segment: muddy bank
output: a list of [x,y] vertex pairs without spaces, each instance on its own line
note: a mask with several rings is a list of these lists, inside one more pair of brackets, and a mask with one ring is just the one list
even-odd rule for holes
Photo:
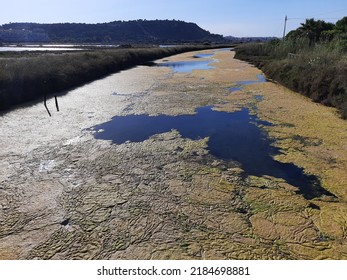
[[[239,91],[229,91],[241,81],[256,81],[260,71],[246,63],[233,59],[233,52],[214,53],[213,69],[181,73],[177,73],[168,68],[142,66],[116,74],[77,89],[59,99],[61,111],[52,113],[52,118],[48,117],[42,104],[14,111],[0,118],[0,132],[4,137],[0,144],[1,167],[0,172],[0,258],[9,259],[335,259],[347,259],[345,227],[347,214],[344,172],[346,168],[346,128],[331,109],[314,104],[281,87],[267,82],[241,85]],[[88,129],[109,121],[115,116],[143,115],[160,116],[196,115],[196,109],[207,105],[224,112],[234,112],[246,107],[261,119],[276,125],[261,128],[274,138],[274,145],[283,152],[275,158],[280,162],[295,164],[309,174],[317,176],[325,189],[335,196],[320,196],[310,200],[299,194],[297,188],[280,178],[247,174],[238,161],[217,159],[208,149],[209,138],[193,139],[183,137],[177,129],[153,135],[144,141],[115,144],[110,141],[96,139]],[[323,113],[328,124],[324,129],[312,127],[311,118],[298,107],[289,106],[303,102],[310,113]],[[169,61],[196,60],[194,52],[168,58]],[[54,100],[50,100],[48,106],[54,106]]]

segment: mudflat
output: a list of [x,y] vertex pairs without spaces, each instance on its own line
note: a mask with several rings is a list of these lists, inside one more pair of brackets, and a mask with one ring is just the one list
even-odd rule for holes
[[[43,104],[17,109],[0,117],[0,183],[0,259],[347,259],[347,122],[340,119],[334,109],[321,106],[273,82],[241,83],[245,81],[257,81],[260,71],[249,64],[235,59],[232,51],[207,50],[182,54],[162,59],[156,63],[182,61],[213,60],[209,65],[214,68],[189,72],[175,72],[171,68],[141,66],[117,73],[74,90],[59,98],[60,112],[54,111],[54,99],[47,101],[53,117],[48,116]],[[304,174],[317,178],[321,188],[327,191],[307,197],[285,179],[272,176],[248,174],[237,160],[219,158],[210,153],[208,136],[197,139],[185,138],[175,129],[152,135],[140,142],[127,141],[118,145],[109,140],[95,139],[98,132],[91,129],[111,120],[115,116],[147,115],[152,117],[164,115],[168,116],[195,115],[198,109],[206,106],[220,112],[238,112],[245,108],[260,120],[273,124],[266,126],[256,123],[279,152],[272,157],[279,163],[296,165]],[[193,57],[202,53],[214,55]]]

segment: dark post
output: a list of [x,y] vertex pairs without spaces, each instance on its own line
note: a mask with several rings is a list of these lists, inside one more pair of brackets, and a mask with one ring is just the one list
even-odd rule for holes
[[47,106],[46,102],[47,96],[45,92],[44,97],[44,105],[50,117],[51,117],[51,114]]
[[59,111],[59,106],[57,98],[57,96],[55,96],[55,103],[58,113]]
[[283,38],[283,42],[285,40],[286,28],[287,21],[288,19],[286,14],[285,18],[284,27]]

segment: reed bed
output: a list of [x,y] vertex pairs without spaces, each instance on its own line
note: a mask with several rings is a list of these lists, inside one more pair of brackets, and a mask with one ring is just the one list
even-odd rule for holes
[[7,110],[17,105],[32,101],[41,101],[44,96],[48,96],[54,94],[61,94],[65,91],[103,77],[112,73],[154,60],[184,52],[203,49],[212,48],[212,46],[201,45],[201,46],[187,45],[183,46],[164,48],[131,48],[98,50],[64,53],[27,54],[23,55],[14,54],[13,57],[0,57],[0,110]]

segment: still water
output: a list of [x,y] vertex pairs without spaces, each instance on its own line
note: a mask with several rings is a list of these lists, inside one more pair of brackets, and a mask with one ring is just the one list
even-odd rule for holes
[[87,50],[91,48],[95,49],[96,48],[115,48],[119,46],[120,45],[113,45],[91,44],[84,44],[80,45],[68,44],[47,44],[37,45],[30,44],[26,45],[19,45],[21,46],[13,45],[9,45],[0,47],[0,52],[36,52],[40,51],[44,52],[67,51],[74,51]]
[[249,110],[245,108],[240,111],[234,112],[222,112],[213,110],[210,106],[198,108],[195,115],[183,115],[175,116],[161,115],[157,116],[139,115],[117,116],[113,117],[111,121],[101,124],[91,128],[94,132],[94,138],[109,140],[116,144],[121,144],[127,141],[136,142],[141,142],[156,134],[167,132],[173,129],[177,130],[183,138],[188,138],[194,140],[209,137],[208,145],[208,149],[211,154],[219,159],[236,161],[241,164],[243,170],[249,175],[261,176],[266,175],[284,179],[290,184],[297,187],[306,198],[312,198],[320,195],[324,193],[328,194],[320,186],[319,182],[316,177],[310,175],[306,175],[301,168],[289,163],[281,163],[272,158],[281,152],[271,144],[274,142],[268,138],[261,126],[268,126],[272,124],[260,120],[254,115],[250,114]]
[[27,51],[31,52],[38,51],[74,51],[83,50],[82,48],[64,47],[0,47],[0,52],[22,52]]
[[201,54],[197,54],[192,57],[196,58],[208,58],[214,55],[213,53],[199,53]]
[[265,76],[262,74],[258,74],[257,76],[257,80],[239,81],[234,83],[234,86],[230,88],[230,92],[237,91],[241,91],[243,86],[246,85],[254,84],[265,83],[267,81]]
[[190,72],[194,70],[207,70],[215,68],[209,64],[216,61],[214,60],[205,60],[203,61],[183,61],[167,62],[157,63],[153,66],[162,67],[170,67],[173,71],[174,72]]

